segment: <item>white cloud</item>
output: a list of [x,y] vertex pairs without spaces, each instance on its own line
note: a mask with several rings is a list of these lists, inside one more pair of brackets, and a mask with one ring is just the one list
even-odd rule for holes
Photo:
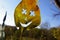
[[20,0],[17,1],[13,0],[0,0],[0,24],[2,24],[4,16],[5,16],[5,12],[7,11],[7,17],[5,23],[7,25],[14,25],[15,27],[14,20],[14,10],[16,6],[19,2]]

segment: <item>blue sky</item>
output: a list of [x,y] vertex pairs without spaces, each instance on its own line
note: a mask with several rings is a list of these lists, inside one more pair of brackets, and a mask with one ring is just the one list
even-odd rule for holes
[[[41,23],[44,23],[44,22],[49,22],[51,26],[55,27],[54,26],[57,26],[60,25],[60,21],[59,20],[60,20],[60,16],[57,16],[55,17],[53,16],[53,14],[56,14],[60,9],[56,8],[56,6],[53,4],[52,3],[51,0],[40,0],[38,1],[38,5],[40,9],[41,19],[42,20]],[[14,24],[14,9],[15,9],[15,7],[18,5],[19,2],[21,2],[21,0],[0,0],[0,24],[2,24],[2,21],[6,11],[7,11],[7,18],[5,23],[6,25],[12,25],[12,26],[15,26],[15,24]],[[55,12],[54,10],[56,10]],[[54,9],[54,10],[51,9]],[[58,11],[56,12],[56,11]]]

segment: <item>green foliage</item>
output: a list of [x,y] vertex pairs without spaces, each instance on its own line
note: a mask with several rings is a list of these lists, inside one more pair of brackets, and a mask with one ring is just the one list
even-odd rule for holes
[[[52,28],[49,30],[45,29],[41,29],[33,28],[35,29],[30,29],[32,30],[28,31],[27,30],[23,32],[22,36],[22,40],[60,40],[60,34],[59,36],[60,32],[60,28]],[[8,40],[20,40],[20,31],[22,30],[17,30],[14,28],[10,27],[6,27],[5,32],[6,32],[6,36],[5,39]],[[14,30],[14,31],[13,32],[13,30]],[[10,33],[11,33],[11,34],[10,35]]]
[[60,40],[60,28],[59,27],[57,28],[52,28],[50,31],[55,38],[59,40]]

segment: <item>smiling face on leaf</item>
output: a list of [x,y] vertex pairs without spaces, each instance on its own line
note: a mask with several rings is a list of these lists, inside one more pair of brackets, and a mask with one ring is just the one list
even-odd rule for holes
[[[37,27],[40,24],[41,21],[41,17],[40,17],[40,10],[39,10],[39,7],[38,7],[37,2],[38,0],[22,0],[17,6],[15,9],[15,12],[14,12],[14,20],[15,20],[15,24],[16,24],[16,26],[18,26],[18,27],[22,27],[22,25],[21,24],[29,24],[27,27],[27,28],[31,29]],[[30,24],[29,23],[30,23]]]

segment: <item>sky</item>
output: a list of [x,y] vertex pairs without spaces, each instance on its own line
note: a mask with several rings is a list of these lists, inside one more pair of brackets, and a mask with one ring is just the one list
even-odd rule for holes
[[[45,22],[49,22],[51,26],[52,27],[59,26],[60,24],[60,20],[59,22],[60,18],[60,15],[55,17],[52,15],[57,14],[58,14],[59,11],[60,13],[59,9],[60,11],[60,9],[57,8],[56,5],[53,4],[53,1],[49,0],[39,0],[38,3],[37,3],[40,9],[41,20],[41,24]],[[3,21],[2,21],[6,11],[7,11],[7,18],[5,22],[6,26],[7,25],[15,26],[14,19],[14,11],[16,7],[19,3],[20,2],[22,1],[20,0],[0,0],[0,23],[1,25]]]

